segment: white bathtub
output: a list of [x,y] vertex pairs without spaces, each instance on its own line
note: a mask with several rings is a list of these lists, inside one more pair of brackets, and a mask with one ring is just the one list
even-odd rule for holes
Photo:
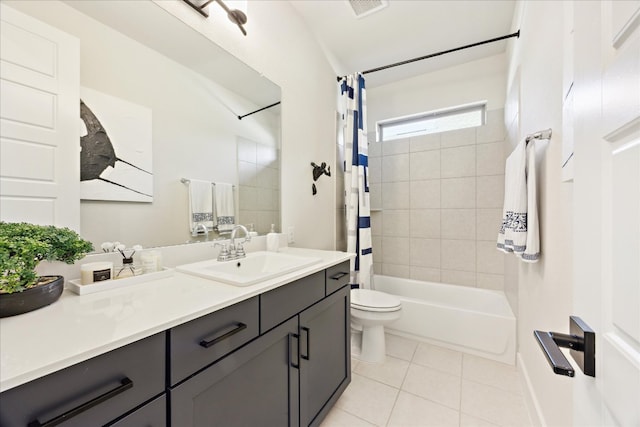
[[402,303],[402,317],[384,328],[387,332],[510,364],[515,364],[516,328],[516,320],[503,292],[405,279],[387,276],[374,275],[373,289],[398,296]]

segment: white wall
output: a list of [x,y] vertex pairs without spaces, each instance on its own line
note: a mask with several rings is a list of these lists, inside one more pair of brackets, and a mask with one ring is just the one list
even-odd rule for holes
[[335,117],[338,89],[335,74],[319,46],[289,2],[265,0],[248,2],[248,20],[246,37],[222,15],[215,4],[210,6],[211,15],[209,19],[204,19],[181,1],[153,0],[159,5],[200,31],[222,47],[281,87],[282,95],[282,167],[281,172],[282,228],[285,232],[289,226],[295,227],[295,246],[324,249],[332,249],[335,245],[336,198],[334,178],[323,177],[316,184],[319,193],[314,197],[311,191],[312,179],[310,162],[326,162],[333,170],[341,166],[336,163],[335,136]]
[[569,317],[572,313],[572,184],[561,182],[563,48],[563,1],[519,2],[514,21],[514,28],[521,28],[521,37],[511,43],[512,47],[509,63],[509,84],[507,88],[506,117],[512,147],[527,134],[548,128],[554,129],[551,143],[536,142],[538,165],[537,182],[541,248],[541,260],[535,264],[518,263],[518,343],[520,368],[527,381],[527,390],[534,413],[534,424],[562,426],[572,425],[572,379],[554,375],[532,334],[534,330],[565,332],[568,328]]

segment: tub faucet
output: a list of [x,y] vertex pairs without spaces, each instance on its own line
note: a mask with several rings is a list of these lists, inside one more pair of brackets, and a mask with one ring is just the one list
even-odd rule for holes
[[208,235],[209,231],[207,227],[203,224],[201,223],[197,223],[193,228],[192,233],[192,237],[197,237],[201,232],[205,234],[205,235],[208,240]]
[[[244,225],[235,225],[231,232],[230,243],[230,250],[234,258],[242,258],[246,256],[243,246],[243,243],[248,242],[252,239],[247,229]],[[244,240],[236,245],[235,241],[238,230],[242,230],[245,236]]]

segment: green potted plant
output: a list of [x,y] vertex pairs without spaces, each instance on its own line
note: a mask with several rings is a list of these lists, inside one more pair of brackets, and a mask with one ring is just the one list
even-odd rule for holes
[[39,262],[43,260],[52,261],[60,261],[71,264],[80,259],[93,250],[93,245],[80,237],[77,233],[67,228],[21,223],[0,222],[0,317],[12,316],[34,310],[50,304],[59,298],[64,288],[64,278],[60,276],[38,276],[35,269]]

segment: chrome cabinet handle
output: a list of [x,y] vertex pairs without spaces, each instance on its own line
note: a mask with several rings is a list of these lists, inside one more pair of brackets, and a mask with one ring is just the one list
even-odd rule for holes
[[28,424],[28,427],[53,427],[74,417],[104,402],[129,389],[133,388],[133,382],[128,377],[124,377],[120,382],[120,385],[109,391],[60,415],[48,421],[41,423],[36,419]]
[[220,336],[208,341],[203,339],[199,344],[204,348],[208,348],[232,336],[245,329],[246,329],[247,325],[241,322],[237,322],[234,329]]

